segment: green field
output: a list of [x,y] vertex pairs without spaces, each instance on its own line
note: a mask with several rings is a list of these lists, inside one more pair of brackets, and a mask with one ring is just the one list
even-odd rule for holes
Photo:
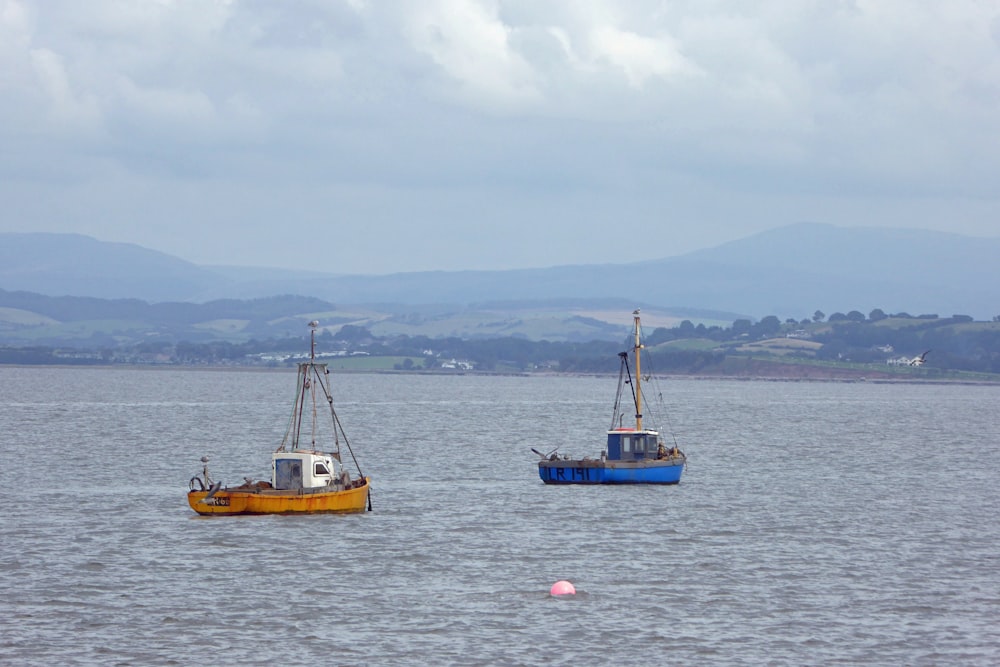
[[331,370],[358,371],[378,371],[395,370],[397,365],[402,365],[408,358],[413,364],[414,370],[418,370],[423,365],[423,359],[419,357],[395,356],[353,356],[348,357],[325,358],[324,361]]

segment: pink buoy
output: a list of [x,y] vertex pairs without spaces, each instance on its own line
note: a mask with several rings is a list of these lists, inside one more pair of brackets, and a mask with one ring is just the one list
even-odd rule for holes
[[574,595],[576,592],[573,584],[565,580],[560,580],[553,584],[550,590],[550,594],[553,596],[570,595]]

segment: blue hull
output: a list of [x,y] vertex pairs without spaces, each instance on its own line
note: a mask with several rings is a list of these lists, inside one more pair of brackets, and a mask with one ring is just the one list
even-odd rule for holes
[[563,460],[549,461],[539,461],[539,477],[547,484],[679,484],[685,463],[676,461],[644,460],[631,462],[621,461],[581,460]]

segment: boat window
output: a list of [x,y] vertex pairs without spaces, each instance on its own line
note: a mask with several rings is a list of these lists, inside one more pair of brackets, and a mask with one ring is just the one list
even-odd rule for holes
[[623,454],[627,454],[632,452],[632,441],[631,437],[626,435],[621,437],[621,450]]
[[321,463],[316,463],[315,468],[314,475],[331,475],[325,464]]

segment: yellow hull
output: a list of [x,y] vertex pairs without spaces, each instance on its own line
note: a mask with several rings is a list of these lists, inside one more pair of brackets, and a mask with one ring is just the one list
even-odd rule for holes
[[188,492],[188,502],[192,509],[200,515],[279,514],[350,512],[360,512],[366,509],[371,479],[366,477],[363,484],[346,490],[332,491],[306,492],[254,488],[245,490],[240,488],[218,490],[211,498],[205,499],[209,492],[205,490]]

